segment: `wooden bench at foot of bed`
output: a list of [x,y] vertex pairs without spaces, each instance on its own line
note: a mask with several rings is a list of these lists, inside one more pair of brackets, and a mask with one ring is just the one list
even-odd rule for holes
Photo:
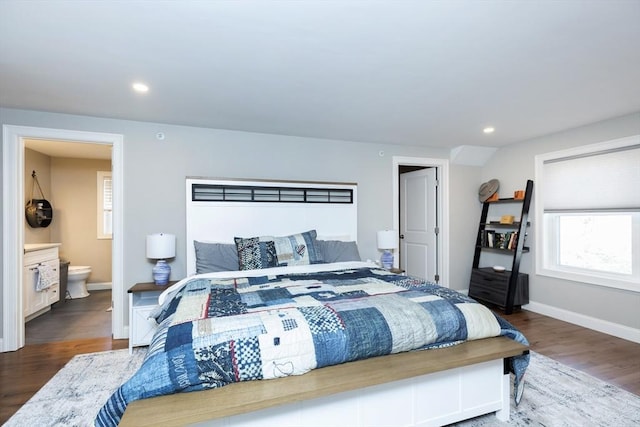
[[[128,406],[120,426],[182,426],[207,420],[219,420],[212,425],[232,425],[227,421],[229,417],[270,408],[285,412],[296,402],[303,402],[343,393],[334,399],[343,402],[343,397],[355,390],[359,398],[368,393],[364,389],[418,377],[429,379],[436,375],[436,382],[442,375],[485,365],[489,362],[500,365],[500,376],[499,405],[492,402],[487,405],[472,404],[473,408],[462,411],[460,416],[454,415],[434,419],[450,422],[491,412],[499,411],[502,419],[509,417],[509,376],[504,373],[503,360],[512,356],[516,356],[528,351],[528,347],[505,337],[498,337],[468,342],[448,348],[401,353],[316,369],[303,375],[260,381],[234,383],[218,389],[162,396],[133,402]],[[471,376],[471,382],[463,386],[474,393],[489,396],[496,391],[485,390],[488,383],[497,382],[491,373],[493,379],[489,381]],[[327,417],[313,422],[301,421],[298,425],[326,425]],[[436,393],[457,393],[443,389],[439,384]],[[435,401],[425,398],[425,406]],[[305,415],[314,413],[306,409]],[[454,378],[454,384],[462,381]],[[394,406],[393,410],[402,411]],[[323,413],[329,414],[324,407]]]
[[[343,402],[342,394],[338,400],[325,397],[356,390],[358,399],[368,392],[364,389],[391,383],[418,377],[439,381],[451,372],[453,385],[460,383],[467,392],[447,391],[447,385],[439,386],[435,393],[460,394],[465,401],[465,392],[487,397],[487,403],[472,403],[470,408],[462,408],[459,415],[434,417],[436,425],[442,420],[446,423],[496,411],[502,420],[509,417],[509,376],[504,374],[503,359],[527,352],[529,348],[505,337],[498,337],[468,342],[447,348],[402,353],[384,356],[316,369],[303,375],[266,380],[234,383],[218,389],[186,393],[182,393],[135,401],[128,406],[120,425],[125,426],[182,426],[207,420],[219,420],[210,425],[234,425],[232,416],[282,406],[269,412],[282,415],[291,409],[289,404],[321,398]],[[476,367],[486,366],[488,362],[493,362],[493,366],[499,365],[498,380],[492,372],[490,380],[472,375],[466,382],[459,379],[460,373]],[[291,425],[321,425],[329,419],[293,421]],[[486,390],[489,384],[499,382],[498,390]],[[241,424],[260,425],[255,419],[251,421],[244,419]],[[394,403],[388,410],[402,411]],[[431,398],[425,399],[424,404],[435,403]],[[323,409],[320,413],[329,415],[331,411]],[[357,405],[363,406],[362,402],[352,405],[354,412]],[[427,425],[416,421],[409,425]],[[488,397],[497,393],[499,402],[493,397]],[[432,406],[443,406],[439,403]],[[366,425],[362,421],[357,424]]]

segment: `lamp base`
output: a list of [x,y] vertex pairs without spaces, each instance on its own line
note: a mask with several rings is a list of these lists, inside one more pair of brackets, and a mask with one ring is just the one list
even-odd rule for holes
[[383,268],[387,269],[391,269],[393,267],[394,259],[393,254],[392,252],[388,250],[384,250],[384,251],[381,256],[381,260],[380,260],[383,267]]
[[166,262],[165,260],[158,260],[156,264],[152,270],[153,274],[153,278],[156,285],[165,285],[168,283],[171,270],[170,266]]

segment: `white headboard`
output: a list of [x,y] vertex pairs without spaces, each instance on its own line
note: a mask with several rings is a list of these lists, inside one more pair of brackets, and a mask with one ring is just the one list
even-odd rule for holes
[[348,240],[357,241],[357,185],[350,183],[305,182],[191,178],[186,179],[186,243],[187,275],[196,274],[194,241],[225,243],[234,243],[234,237],[273,236],[283,236],[315,229],[320,239]]

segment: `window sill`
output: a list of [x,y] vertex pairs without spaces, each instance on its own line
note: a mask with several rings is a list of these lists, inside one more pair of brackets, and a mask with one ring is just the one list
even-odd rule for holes
[[586,274],[538,267],[536,271],[537,275],[576,282],[616,289],[640,293],[640,282],[634,277],[617,278],[613,275],[601,274],[603,275],[591,274]]

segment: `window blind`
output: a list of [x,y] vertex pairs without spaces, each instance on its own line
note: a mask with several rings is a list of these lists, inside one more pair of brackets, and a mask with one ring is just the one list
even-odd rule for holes
[[112,210],[112,204],[113,200],[112,195],[112,179],[109,177],[105,177],[103,180],[103,209],[110,211]]
[[543,191],[544,212],[564,211],[640,210],[640,144],[609,149],[573,156],[546,160],[543,164]]
[[97,171],[97,237],[100,239],[108,239],[112,237],[112,221],[113,199],[112,176],[110,171]]

